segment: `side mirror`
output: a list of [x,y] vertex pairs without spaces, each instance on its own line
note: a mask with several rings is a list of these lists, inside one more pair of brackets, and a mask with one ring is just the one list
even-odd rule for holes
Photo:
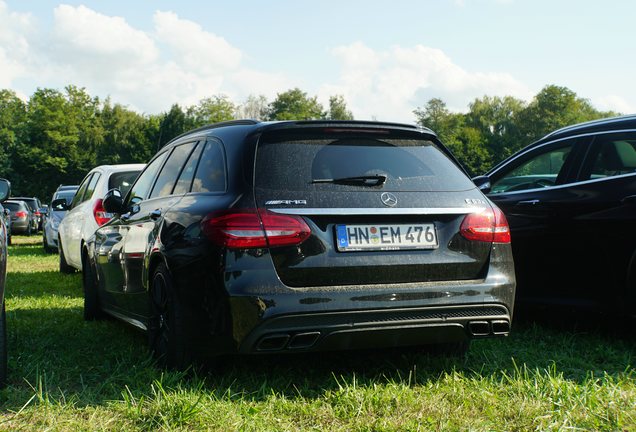
[[108,213],[120,214],[125,213],[124,208],[123,199],[120,189],[115,188],[108,191],[104,197],[102,203],[104,210]]
[[477,176],[472,179],[473,183],[485,194],[488,194],[491,190],[491,182],[489,177],[487,176]]
[[60,199],[53,200],[51,204],[51,206],[52,210],[59,211],[68,211],[70,207],[64,198],[58,198]]
[[9,181],[5,179],[1,178],[0,179],[0,202],[2,202],[6,200],[10,195],[11,186]]

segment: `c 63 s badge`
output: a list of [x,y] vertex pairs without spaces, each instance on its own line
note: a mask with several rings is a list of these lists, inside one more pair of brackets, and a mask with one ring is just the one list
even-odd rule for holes
[[268,200],[270,201],[266,201],[265,205],[307,205],[307,201],[305,200]]

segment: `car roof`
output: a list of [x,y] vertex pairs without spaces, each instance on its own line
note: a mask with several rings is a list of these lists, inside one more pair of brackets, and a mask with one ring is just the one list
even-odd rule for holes
[[4,202],[9,203],[13,203],[20,204],[26,206],[28,206],[28,204],[24,201],[20,199],[9,199]]
[[600,132],[608,130],[636,129],[636,114],[630,114],[632,115],[627,115],[600,119],[581,123],[561,128],[548,134],[539,140],[538,142],[543,142],[547,140],[588,133]]
[[270,130],[287,129],[305,127],[337,127],[383,129],[388,128],[398,130],[405,130],[424,133],[429,135],[436,136],[436,134],[430,129],[410,124],[373,121],[339,120],[314,120],[292,121],[259,121],[246,119],[248,120],[235,120],[207,125],[184,133],[176,137],[167,143],[164,147],[165,148],[178,143],[183,139],[198,135],[208,135],[212,132],[223,128],[232,129],[240,129],[246,134]]

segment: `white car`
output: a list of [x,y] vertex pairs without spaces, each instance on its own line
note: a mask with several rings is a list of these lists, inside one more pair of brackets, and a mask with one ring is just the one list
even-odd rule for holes
[[71,273],[82,268],[82,248],[85,242],[95,231],[99,227],[103,225],[111,219],[112,215],[104,211],[101,200],[109,189],[117,188],[125,195],[146,164],[123,164],[121,165],[103,165],[92,169],[82,181],[70,205],[66,204],[63,198],[52,202],[52,210],[69,210],[60,223],[58,229],[59,270],[63,273]]

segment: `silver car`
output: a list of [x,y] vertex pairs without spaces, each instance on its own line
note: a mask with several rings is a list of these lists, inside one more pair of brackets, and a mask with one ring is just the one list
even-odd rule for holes
[[[45,251],[49,253],[53,253],[57,251],[58,245],[58,228],[61,221],[68,211],[57,208],[53,208],[52,204],[51,204],[46,215],[43,230],[43,246]],[[67,205],[69,206],[79,186],[77,185],[69,185],[67,186],[60,186],[56,192],[52,195],[51,203],[56,200],[61,199],[65,199]]]

